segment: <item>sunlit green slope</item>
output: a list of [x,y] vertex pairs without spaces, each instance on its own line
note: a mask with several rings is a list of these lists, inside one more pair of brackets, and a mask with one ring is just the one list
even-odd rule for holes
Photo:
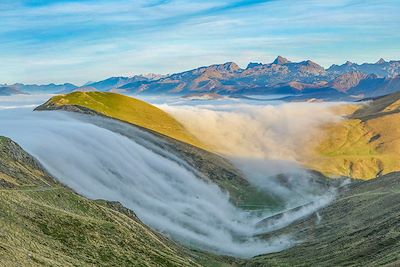
[[360,179],[371,179],[381,175],[400,170],[400,94],[398,93],[376,99],[361,107],[345,119],[337,123],[333,123],[325,125],[321,135],[313,139],[313,143],[307,146],[313,148],[313,153],[303,157],[303,162],[307,167],[321,172],[329,176],[347,176]]
[[177,121],[170,115],[158,108],[141,100],[115,93],[101,92],[75,92],[64,95],[60,95],[53,97],[43,105],[37,108],[37,110],[46,109],[59,109],[77,106],[89,109],[102,115],[130,123],[178,140],[202,148],[206,147],[193,136]]

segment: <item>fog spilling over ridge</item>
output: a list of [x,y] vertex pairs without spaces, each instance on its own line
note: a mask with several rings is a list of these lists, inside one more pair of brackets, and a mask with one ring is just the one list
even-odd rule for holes
[[286,103],[277,105],[251,105],[233,104],[218,106],[210,106],[206,105],[192,106],[186,105],[180,106],[160,105],[160,107],[171,114],[178,120],[193,134],[203,142],[210,145],[222,154],[234,157],[257,158],[275,160],[288,160],[295,161],[299,151],[304,149],[303,145],[315,135],[324,123],[335,121],[341,119],[328,108],[338,103]]
[[[306,203],[314,199],[316,195],[326,195],[326,188],[322,189],[309,178],[313,175],[300,166],[299,161],[300,157],[304,156],[304,152],[312,150],[315,143],[311,141],[319,134],[322,126],[326,123],[341,120],[340,116],[334,114],[331,108],[341,103],[280,103],[274,104],[272,102],[264,105],[254,105],[235,103],[209,106],[205,105],[192,106],[188,105],[160,105],[160,107],[171,114],[179,121],[194,135],[200,140],[231,160],[234,164],[244,172],[249,180],[258,187],[273,194],[277,194],[286,200],[286,206],[293,207],[301,203]],[[281,178],[280,174],[284,174],[284,182]]]
[[[250,143],[240,143],[240,136],[246,140],[258,131],[261,124],[257,126],[250,124],[256,122],[262,114],[269,114],[271,110],[261,108],[260,114],[253,110],[254,115],[236,114],[232,118],[224,112],[209,110],[183,109],[188,118],[196,122],[196,116],[208,116],[211,122],[210,127],[214,131],[212,122],[221,125],[220,130],[225,127],[228,132],[214,132],[203,137],[216,138],[214,134],[219,134],[226,141],[221,151],[231,145],[230,155],[243,153],[244,157],[240,159],[236,158],[236,162],[249,176],[250,181],[264,189],[287,198],[292,194],[294,203],[288,201],[284,206],[289,209],[308,203],[305,207],[291,211],[279,218],[263,224],[263,220],[275,214],[269,210],[246,211],[232,205],[229,201],[229,196],[212,183],[207,181],[175,155],[167,151],[159,151],[155,146],[155,139],[150,141],[151,135],[121,123],[119,127],[129,127],[136,132],[136,141],[100,126],[111,123],[108,119],[96,118],[97,123],[90,123],[88,117],[62,112],[34,112],[26,108],[14,108],[0,111],[0,134],[11,138],[39,160],[49,172],[62,182],[79,193],[93,199],[104,199],[119,202],[136,213],[141,220],[153,228],[189,246],[223,254],[241,257],[248,257],[284,249],[298,241],[288,236],[281,236],[268,240],[258,239],[255,235],[283,227],[329,203],[333,198],[334,190],[322,191],[307,180],[307,173],[299,167],[290,165],[289,187],[282,187],[277,183],[269,183],[265,178],[277,174],[281,170],[272,170],[275,163],[267,160],[274,159],[272,155],[276,152],[281,153],[277,159],[289,158],[292,141],[287,143],[281,152],[274,150],[278,143],[261,143],[262,139],[267,139],[269,132],[259,133],[254,145],[247,147]],[[275,134],[299,130],[299,125],[288,125],[279,129],[277,121],[271,123],[274,129],[279,131]],[[178,113],[183,112],[181,107],[167,108],[192,131],[196,129],[183,121]],[[227,126],[234,121],[233,127],[249,131],[247,136],[243,133],[237,132],[233,139],[227,134],[234,129]],[[317,121],[323,121],[331,117],[321,113]],[[316,122],[305,118],[307,127],[314,126]],[[247,116],[255,116],[246,127],[241,120],[249,121]],[[197,127],[207,127],[198,122]],[[224,141],[215,138],[214,142]],[[262,164],[256,161],[262,159]],[[271,166],[270,170],[264,166]]]

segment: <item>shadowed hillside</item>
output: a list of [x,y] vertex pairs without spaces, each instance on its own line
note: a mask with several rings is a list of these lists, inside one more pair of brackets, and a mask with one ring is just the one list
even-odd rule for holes
[[100,200],[92,201],[78,195],[71,190],[59,184],[49,176],[33,158],[22,150],[17,144],[6,138],[0,137],[0,266],[200,266],[199,262],[205,261],[211,264],[218,262],[208,256],[194,253],[176,244],[148,228],[137,218],[135,214],[118,203]]
[[294,237],[304,242],[287,250],[277,253],[256,257],[245,266],[398,266],[400,262],[400,223],[399,219],[400,213],[400,173],[392,173],[370,181],[361,182],[351,185],[341,193],[335,202],[313,215],[280,231],[269,234],[274,235],[285,233],[298,233]]

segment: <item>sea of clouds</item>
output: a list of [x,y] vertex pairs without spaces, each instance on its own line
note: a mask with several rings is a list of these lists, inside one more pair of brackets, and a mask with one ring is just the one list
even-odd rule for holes
[[[232,160],[246,175],[251,183],[286,200],[285,208],[289,211],[277,220],[272,220],[264,227],[258,223],[274,214],[269,211],[246,211],[231,204],[228,196],[215,185],[200,178],[194,169],[169,151],[161,151],[154,146],[157,141],[154,136],[121,123],[118,127],[128,127],[135,138],[130,138],[101,126],[116,122],[98,118],[94,124],[87,117],[61,112],[34,112],[26,106],[36,104],[37,98],[32,103],[7,101],[8,108],[0,110],[0,134],[12,138],[42,163],[53,176],[79,193],[93,199],[102,199],[118,201],[135,212],[141,220],[153,228],[186,245],[218,253],[240,257],[251,257],[260,254],[283,250],[298,241],[289,236],[279,236],[268,240],[257,238],[257,234],[281,228],[296,220],[312,213],[329,203],[333,199],[335,190],[331,188],[320,188],[309,180],[309,173],[296,164],[296,149],[301,149],[302,139],[323,123],[339,118],[329,112],[326,105],[302,104],[289,104],[257,106],[213,106],[167,105],[159,106],[175,117],[191,132],[202,141],[215,147],[217,151]],[[284,185],[274,177],[283,172],[287,178]],[[289,210],[304,204],[304,208]]]

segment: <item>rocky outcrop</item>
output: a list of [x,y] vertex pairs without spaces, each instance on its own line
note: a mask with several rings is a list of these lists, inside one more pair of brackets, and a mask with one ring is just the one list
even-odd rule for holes
[[359,84],[361,80],[365,79],[368,75],[360,72],[352,71],[341,75],[336,78],[331,82],[327,85],[329,86],[338,90],[338,91],[345,92],[351,88],[355,87]]

